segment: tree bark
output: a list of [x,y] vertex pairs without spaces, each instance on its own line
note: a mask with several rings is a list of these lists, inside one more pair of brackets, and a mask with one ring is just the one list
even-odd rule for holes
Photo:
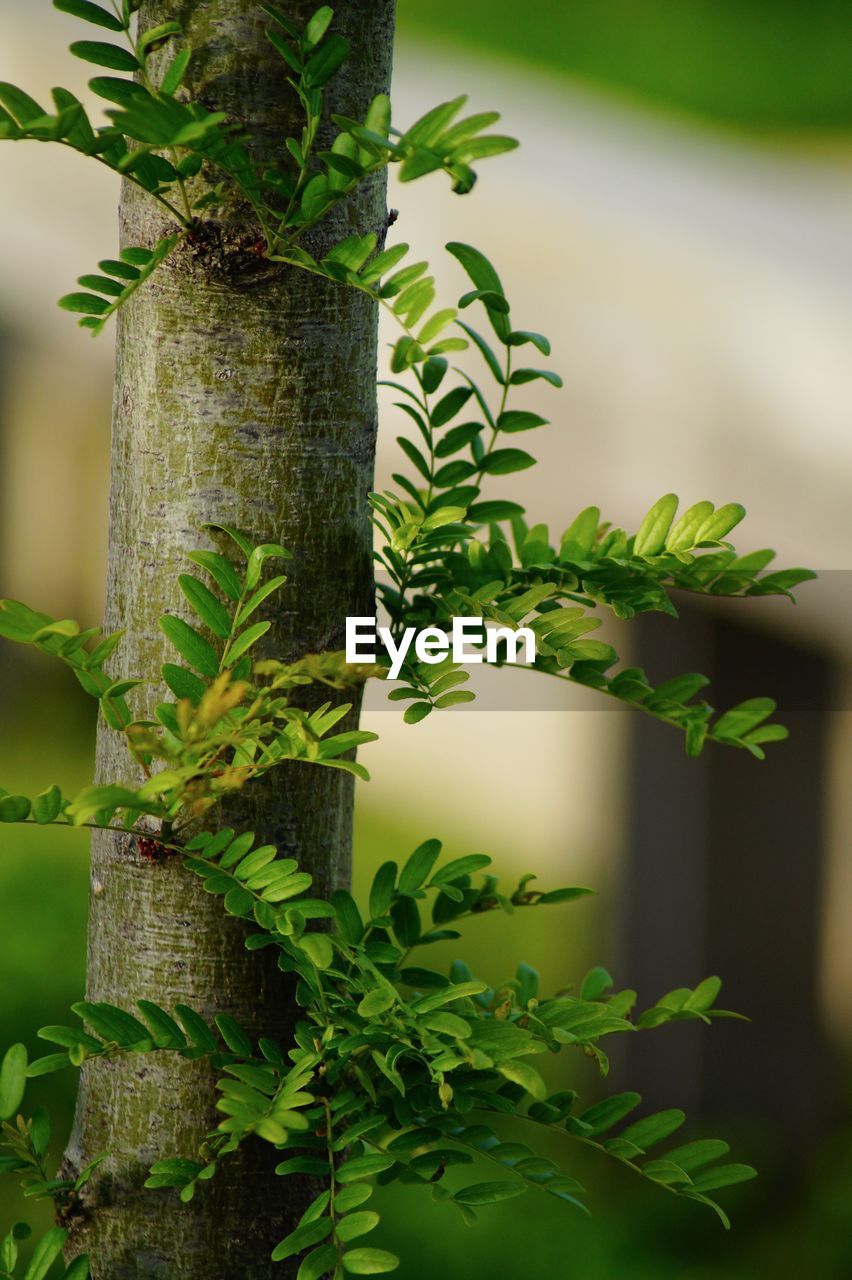
[[[235,204],[163,266],[122,313],[117,337],[106,628],[127,630],[114,675],[153,676],[170,654],[156,621],[163,612],[185,612],[176,582],[190,548],[210,544],[197,527],[205,521],[231,522],[261,541],[280,541],[294,553],[264,652],[286,657],[343,646],[344,616],[373,610],[367,495],[372,481],[376,424],[376,317],[373,302],[359,293],[262,261],[249,216]],[[269,1261],[270,1250],[298,1217],[301,1191],[270,1176],[273,1149],[251,1141],[187,1207],[171,1192],[141,1190],[151,1161],[194,1153],[215,1119],[212,1071],[165,1053],[88,1064],[83,1071],[74,1131],[66,1160],[72,1169],[106,1151],[110,1153],[87,1190],[85,1215],[73,1236],[74,1251],[89,1250],[95,1280],[159,1277],[183,1280],[248,1280],[287,1273]],[[99,833],[92,843],[88,997],[131,1008],[135,999],[186,1003],[207,1016],[227,1011],[255,1033],[285,1036],[293,1015],[284,977],[265,959],[271,952],[246,953],[243,929],[179,867],[141,858],[133,839]],[[144,29],[173,18],[181,22],[194,51],[186,84],[195,98],[241,122],[261,163],[282,157],[284,138],[300,131],[298,107],[282,62],[265,37],[266,16],[249,0],[156,0],[140,10]],[[297,856],[322,893],[348,880],[351,848],[352,788],[348,776],[308,765],[289,765],[243,795],[239,823]],[[339,0],[333,26],[349,39],[351,55],[330,87],[330,110],[361,119],[373,95],[389,88],[394,0]],[[341,208],[321,236],[331,242],[354,230],[384,232],[385,184],[376,179]],[[148,246],[168,230],[156,203],[126,184],[120,208],[121,243]],[[104,781],[133,775],[121,736],[102,728],[98,743],[98,779]],[[282,0],[288,15],[301,24],[316,7],[312,0]]]

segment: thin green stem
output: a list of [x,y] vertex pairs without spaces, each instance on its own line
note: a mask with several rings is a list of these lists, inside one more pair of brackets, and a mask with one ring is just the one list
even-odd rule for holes
[[336,1190],[336,1174],[334,1144],[333,1122],[331,1105],[328,1099],[323,1097],[323,1105],[325,1116],[325,1135],[329,1169],[329,1216],[331,1223],[331,1230],[332,1242],[337,1253],[337,1259],[334,1272],[335,1280],[341,1273],[341,1253],[340,1242],[337,1235],[337,1222],[335,1202]]

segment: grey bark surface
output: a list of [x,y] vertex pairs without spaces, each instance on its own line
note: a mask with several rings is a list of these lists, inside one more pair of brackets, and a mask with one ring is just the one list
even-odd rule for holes
[[[150,676],[173,657],[156,622],[161,613],[185,613],[176,580],[192,547],[213,545],[197,529],[204,521],[224,521],[248,531],[257,541],[280,541],[294,553],[263,652],[285,657],[342,647],[345,615],[372,611],[372,580],[367,495],[372,483],[376,422],[376,318],[373,303],[362,294],[262,261],[253,245],[258,236],[244,210],[234,206],[161,268],[121,315],[117,339],[106,627],[127,630],[113,674]],[[204,1133],[216,1125],[211,1068],[163,1053],[89,1064],[83,1071],[75,1125],[66,1160],[72,1170],[105,1151],[111,1153],[88,1188],[71,1251],[89,1250],[95,1280],[166,1277],[172,1280],[252,1280],[288,1272],[268,1259],[272,1246],[291,1228],[305,1190],[270,1176],[274,1149],[251,1141],[187,1207],[170,1191],[140,1190],[154,1160],[196,1154]],[[100,833],[93,841],[87,997],[130,1008],[137,998],[231,1014],[254,1033],[285,1036],[294,1014],[285,978],[259,953],[244,951],[244,929],[178,867],[141,858],[134,840]],[[186,83],[195,97],[244,124],[258,159],[280,156],[285,137],[300,130],[297,106],[283,64],[264,36],[267,19],[250,0],[187,0],[144,4],[139,17],[144,27],[177,18],[195,50]],[[298,857],[321,893],[348,881],[351,848],[352,780],[338,771],[291,764],[240,797],[239,823]],[[394,0],[340,0],[333,24],[350,42],[351,56],[330,87],[331,110],[360,118],[374,94],[389,88]],[[384,232],[385,186],[379,179],[346,203],[322,234],[331,242],[354,230]],[[158,206],[134,187],[125,186],[120,213],[122,244],[150,246],[169,229]],[[99,781],[133,777],[121,737],[102,728],[98,744]],[[296,0],[281,6],[301,23],[317,5]]]

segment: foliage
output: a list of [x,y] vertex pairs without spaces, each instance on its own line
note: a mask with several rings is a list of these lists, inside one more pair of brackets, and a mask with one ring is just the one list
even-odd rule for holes
[[[211,545],[188,554],[205,576],[180,575],[181,608],[159,620],[178,660],[136,678],[113,680],[106,669],[122,637],[51,618],[17,602],[0,601],[0,637],[36,647],[66,664],[128,747],[128,776],[67,797],[54,785],[33,798],[0,792],[0,822],[86,826],[132,833],[140,860],[174,858],[249,927],[248,949],[271,947],[293,982],[301,1017],[291,1045],[253,1040],[226,1014],[210,1025],[195,1010],[137,1001],[137,1012],[83,1001],[73,1007],[80,1025],[43,1027],[40,1035],[59,1048],[30,1064],[20,1044],[7,1051],[0,1078],[5,1151],[0,1169],[19,1175],[27,1195],[50,1196],[61,1218],[83,1199],[97,1160],[73,1180],[49,1177],[44,1163],[50,1127],[43,1113],[20,1114],[27,1078],[99,1058],[159,1051],[208,1060],[218,1072],[220,1122],[197,1153],[167,1153],[152,1167],[149,1187],[175,1187],[187,1201],[243,1141],[260,1138],[283,1151],[277,1174],[321,1176],[325,1187],[272,1256],[279,1261],[304,1253],[299,1279],[391,1271],[396,1257],[356,1243],[379,1223],[366,1204],[374,1181],[418,1185],[472,1223],[478,1207],[535,1188],[581,1208],[581,1184],[529,1147],[500,1138],[501,1124],[511,1115],[600,1150],[672,1193],[712,1206],[728,1225],[711,1192],[754,1175],[749,1165],[716,1163],[729,1148],[706,1139],[656,1151],[684,1122],[675,1110],[622,1125],[641,1100],[629,1092],[579,1110],[573,1091],[552,1092],[529,1058],[575,1049],[609,1069],[602,1038],[717,1016],[718,978],[672,992],[634,1018],[635,992],[614,992],[607,971],[595,968],[578,987],[542,996],[535,972],[523,963],[500,988],[491,989],[461,960],[447,974],[410,959],[414,950],[461,936],[458,928],[471,914],[561,904],[590,892],[576,887],[540,892],[529,875],[506,892],[478,853],[440,864],[440,842],[427,840],[404,863],[381,866],[365,905],[340,888],[328,901],[311,895],[310,874],[248,832],[215,825],[218,802],[284,762],[300,761],[367,777],[353,752],[376,735],[340,727],[352,704],[331,699],[308,712],[293,695],[308,684],[339,692],[386,669],[348,665],[340,653],[309,654],[287,664],[264,652],[263,606],[286,581],[267,567],[289,553],[224,523],[206,526]],[[596,506],[582,511],[556,541],[513,500],[481,493],[487,481],[526,470],[535,458],[506,439],[547,425],[514,398],[531,381],[562,385],[555,372],[516,362],[524,347],[549,357],[546,337],[515,326],[500,276],[480,251],[463,243],[447,245],[472,285],[454,308],[440,307],[427,263],[407,263],[408,245],[385,248],[374,234],[349,236],[319,259],[303,246],[304,235],[372,174],[395,163],[404,182],[441,169],[463,195],[475,185],[474,161],[512,149],[514,140],[488,131],[499,117],[488,112],[459,120],[464,97],[438,106],[402,133],[391,127],[389,101],[379,94],[361,122],[337,116],[331,147],[317,150],[327,86],[348,54],[325,6],[299,32],[277,7],[264,3],[269,35],[305,115],[300,137],[287,139],[279,166],[257,170],[250,144],[224,116],[190,99],[182,86],[192,52],[179,46],[157,85],[150,77],[150,52],[182,37],[177,22],[132,35],[133,2],[108,10],[86,0],[56,0],[57,7],[123,38],[124,45],[79,40],[73,54],[136,79],[98,75],[91,88],[113,106],[97,128],[69,92],[56,89],[52,115],[14,86],[0,84],[0,137],[61,142],[117,170],[166,208],[175,226],[157,245],[126,248],[60,302],[96,332],[228,202],[238,198],[254,217],[268,261],[362,291],[391,314],[402,330],[391,352],[391,383],[415,435],[398,438],[410,470],[394,475],[395,490],[373,495],[381,600],[397,637],[409,626],[448,628],[457,614],[536,632],[539,653],[531,670],[595,688],[682,730],[691,755],[711,740],[762,756],[764,745],[785,736],[770,698],[753,698],[716,716],[700,675],[677,676],[654,688],[639,669],[618,669],[613,648],[591,637],[599,606],[626,620],[648,609],[675,614],[674,591],[737,597],[790,592],[810,571],[767,571],[772,552],[738,556],[726,538],[745,514],[738,504],[695,503],[677,520],[677,497],[660,498],[632,536],[603,522]],[[407,722],[470,699],[465,673],[447,659],[439,664],[407,661],[389,698],[408,702]],[[65,1245],[66,1229],[58,1226],[39,1243],[24,1280],[38,1280]],[[451,366],[447,357],[468,349],[483,363],[486,382]],[[2,1245],[3,1275],[14,1275],[20,1227]],[[166,686],[171,698],[133,710],[150,684]],[[472,305],[483,309],[489,337],[458,317]],[[66,1272],[77,1280],[89,1273],[83,1257]]]
[[[458,925],[475,914],[567,903],[591,892],[579,886],[541,892],[526,875],[512,891],[503,891],[484,855],[469,855],[440,864],[441,842],[426,840],[401,866],[389,861],[378,870],[363,908],[341,889],[329,901],[307,896],[312,878],[270,845],[255,847],[253,835],[226,828],[193,836],[184,846],[163,840],[162,853],[180,857],[229,913],[252,922],[247,948],[275,947],[280,969],[293,975],[301,1016],[291,1048],[267,1038],[255,1044],[232,1018],[221,1014],[212,1026],[186,1005],[168,1009],[140,1000],[136,1012],[84,1000],[73,1006],[77,1025],[42,1027],[39,1036],[59,1048],[28,1064],[24,1046],[13,1046],[4,1058],[0,1095],[5,1116],[19,1110],[27,1080],[94,1059],[161,1051],[209,1061],[218,1071],[220,1121],[197,1154],[169,1156],[153,1165],[147,1187],[175,1187],[186,1202],[215,1174],[219,1163],[253,1135],[283,1152],[277,1175],[313,1175],[328,1183],[272,1256],[278,1261],[306,1252],[300,1275],[391,1271],[398,1263],[392,1253],[349,1245],[379,1225],[379,1214],[365,1209],[373,1180],[420,1186],[473,1222],[479,1207],[537,1189],[582,1210],[582,1184],[526,1145],[499,1138],[501,1118],[514,1115],[604,1152],[671,1192],[712,1206],[727,1225],[727,1217],[709,1193],[755,1175],[749,1165],[716,1163],[729,1151],[724,1141],[700,1140],[649,1154],[683,1125],[683,1112],[669,1110],[622,1126],[641,1101],[637,1093],[622,1093],[578,1111],[574,1092],[551,1092],[529,1058],[572,1048],[594,1057],[606,1075],[605,1036],[658,1027],[672,1021],[730,1016],[713,1006],[721,984],[716,978],[669,994],[631,1021],[636,992],[611,992],[612,980],[603,968],[588,973],[577,991],[540,996],[537,972],[521,963],[513,979],[492,990],[458,960],[447,974],[411,960],[413,951],[460,935]],[[9,1154],[2,1167],[23,1176],[28,1194],[49,1195],[72,1206],[97,1163],[71,1182],[47,1178],[42,1160],[49,1132],[42,1112],[4,1127]],[[424,925],[423,912],[431,897],[430,923]],[[483,1165],[488,1177],[471,1182]]]

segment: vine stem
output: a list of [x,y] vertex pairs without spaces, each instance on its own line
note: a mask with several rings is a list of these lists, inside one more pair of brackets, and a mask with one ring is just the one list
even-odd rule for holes
[[336,1189],[336,1175],[332,1110],[329,1099],[324,1097],[323,1104],[325,1115],[325,1134],[329,1168],[329,1213],[332,1239],[337,1255],[334,1273],[334,1280],[342,1276],[342,1262],[340,1244],[337,1234],[337,1218],[335,1205]]

